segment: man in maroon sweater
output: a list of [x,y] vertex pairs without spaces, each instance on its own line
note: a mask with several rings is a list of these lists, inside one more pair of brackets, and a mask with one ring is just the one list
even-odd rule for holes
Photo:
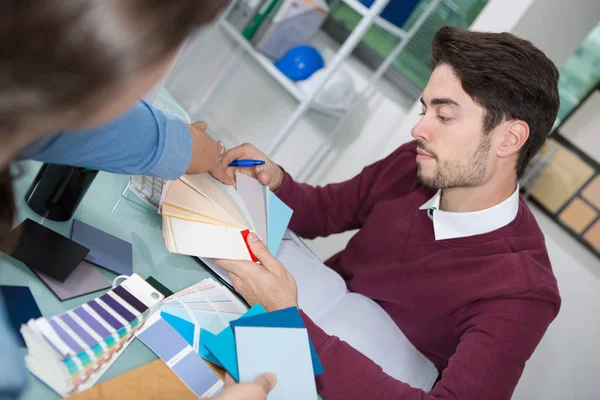
[[[560,308],[560,298],[542,234],[530,210],[519,195],[518,179],[550,130],[558,112],[558,73],[552,62],[533,45],[510,34],[465,32],[443,27],[432,41],[433,72],[421,98],[423,117],[411,132],[416,140],[401,147],[386,158],[364,169],[357,177],[345,182],[316,188],[296,182],[272,161],[261,168],[229,170],[250,173],[272,189],[295,211],[290,228],[307,239],[359,228],[345,249],[325,262],[345,279],[348,289],[374,299],[393,319],[405,335],[440,370],[441,378],[428,394],[386,375],[379,366],[338,338],[330,336],[303,314],[306,325],[326,371],[317,379],[319,391],[326,400],[375,399],[440,399],[485,400],[510,398],[528,360]],[[222,260],[218,263],[230,271],[233,284],[251,304],[259,302],[269,310],[298,305],[294,279],[255,236],[250,245],[262,264]],[[222,160],[225,166],[234,159],[247,158],[265,159],[265,155],[248,144],[229,151]]]

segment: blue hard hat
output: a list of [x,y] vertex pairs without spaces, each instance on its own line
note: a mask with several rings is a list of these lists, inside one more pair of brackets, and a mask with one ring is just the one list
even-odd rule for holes
[[299,46],[288,51],[279,61],[275,62],[275,66],[285,75],[292,80],[297,81],[301,81],[307,79],[316,71],[324,67],[324,61],[318,50],[310,46]]

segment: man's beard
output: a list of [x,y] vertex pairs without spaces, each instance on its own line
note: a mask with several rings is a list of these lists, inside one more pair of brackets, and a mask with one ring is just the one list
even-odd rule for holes
[[[491,145],[491,135],[487,134],[483,134],[479,144],[465,165],[460,160],[454,159],[440,161],[438,157],[435,157],[437,165],[435,176],[430,177],[426,177],[421,174],[419,162],[418,164],[417,177],[420,183],[428,188],[438,189],[462,187],[472,187],[480,185],[484,179],[487,171],[487,158]],[[425,150],[426,148],[419,142],[417,146]]]

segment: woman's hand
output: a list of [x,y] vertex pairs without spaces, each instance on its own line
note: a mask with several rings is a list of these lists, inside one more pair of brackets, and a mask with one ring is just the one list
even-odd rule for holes
[[197,174],[209,172],[216,178],[227,184],[233,184],[234,180],[229,177],[222,165],[221,160],[225,153],[225,148],[221,143],[216,141],[206,133],[208,127],[205,122],[201,121],[188,126],[192,140],[192,158],[186,174]]

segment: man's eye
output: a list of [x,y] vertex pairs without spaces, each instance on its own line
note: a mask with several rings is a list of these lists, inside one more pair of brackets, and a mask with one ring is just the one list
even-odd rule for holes
[[438,115],[439,116],[437,116],[440,121],[445,123],[446,122],[450,121],[452,119],[447,117],[446,117]]

